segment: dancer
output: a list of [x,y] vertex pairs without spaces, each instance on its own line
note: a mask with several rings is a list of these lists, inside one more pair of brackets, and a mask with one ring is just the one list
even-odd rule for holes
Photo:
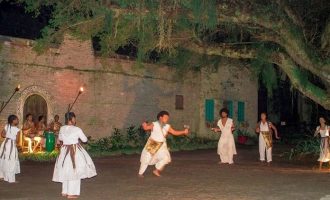
[[320,135],[321,139],[320,146],[320,155],[318,160],[319,162],[319,170],[321,170],[324,162],[328,162],[330,161],[329,142],[329,136],[330,128],[328,125],[327,127],[326,121],[324,117],[320,117],[319,120],[320,125],[316,128],[316,130],[314,134],[315,138],[318,135]]
[[51,179],[55,182],[62,182],[62,196],[66,197],[69,199],[76,198],[80,195],[80,191],[81,179],[89,178],[93,177],[97,175],[96,170],[94,164],[92,160],[88,154],[79,143],[79,139],[83,142],[87,142],[87,138],[79,127],[75,126],[76,122],[76,117],[73,112],[65,113],[65,119],[66,125],[61,127],[59,133],[59,138],[63,143],[61,148],[60,153],[56,161],[54,170],[53,179]]
[[149,164],[150,165],[155,165],[156,170],[153,170],[153,174],[158,177],[161,177],[161,172],[167,164],[171,162],[171,158],[166,142],[166,138],[169,133],[175,136],[186,135],[189,133],[188,127],[181,131],[174,130],[168,123],[169,119],[169,113],[166,111],[162,111],[158,113],[157,118],[158,121],[148,124],[145,122],[142,124],[142,128],[146,131],[151,131],[151,134],[142,152],[140,160],[141,163],[139,171],[139,177],[143,177],[143,175]]
[[10,115],[8,118],[8,122],[1,134],[2,136],[6,138],[2,144],[0,148],[0,179],[4,179],[4,181],[6,181],[10,183],[15,183],[15,174],[21,173],[20,172],[20,165],[18,157],[18,151],[16,145],[16,141],[19,135],[20,130],[17,126],[19,122],[18,118],[14,115]]
[[232,119],[227,116],[229,112],[227,108],[222,108],[219,113],[221,118],[216,125],[220,128],[214,128],[210,129],[216,132],[221,132],[221,135],[218,144],[218,148],[217,152],[220,156],[220,160],[219,164],[225,163],[229,164],[233,164],[234,163],[233,159],[233,155],[237,154],[233,135],[233,131],[235,130],[234,124]]
[[272,161],[272,133],[273,131],[271,130],[274,130],[276,140],[281,138],[278,136],[278,132],[274,124],[267,120],[267,115],[264,111],[260,116],[261,118],[260,122],[257,124],[256,131],[259,135],[259,148],[260,160],[261,162],[265,162],[265,151],[267,155],[267,163],[269,166]]

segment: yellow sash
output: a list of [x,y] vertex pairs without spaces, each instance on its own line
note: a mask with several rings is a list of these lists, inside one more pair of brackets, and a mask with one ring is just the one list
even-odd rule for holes
[[149,138],[147,142],[145,147],[148,152],[152,155],[154,155],[161,147],[163,143],[164,142],[158,142],[153,140]]
[[271,148],[272,146],[272,135],[270,131],[261,131],[261,133],[263,137],[266,144],[267,149]]

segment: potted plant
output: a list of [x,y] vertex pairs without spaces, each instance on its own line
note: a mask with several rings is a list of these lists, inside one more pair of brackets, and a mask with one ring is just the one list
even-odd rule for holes
[[245,130],[239,130],[241,129],[237,130],[237,140],[239,144],[245,144],[248,140],[249,136],[249,132]]

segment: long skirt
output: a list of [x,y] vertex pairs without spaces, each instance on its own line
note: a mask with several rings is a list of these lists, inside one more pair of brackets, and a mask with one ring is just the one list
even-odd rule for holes
[[56,161],[54,169],[53,178],[52,180],[55,182],[61,182],[77,180],[82,179],[89,178],[93,177],[97,175],[94,163],[88,154],[83,147],[79,144],[74,144],[72,145],[63,145],[61,148],[60,153]]
[[15,174],[19,174],[20,172],[20,165],[18,157],[18,151],[16,145],[16,141],[8,138],[7,137],[1,145],[0,150],[0,178],[4,178],[5,180],[6,181],[11,182],[15,182]]
[[220,138],[218,144],[218,148],[217,152],[220,156],[221,163],[225,163],[232,164],[233,162],[233,155],[235,155],[237,154],[236,149],[234,138],[232,134],[231,133],[227,134],[225,134],[223,133]]
[[323,137],[321,138],[320,149],[320,155],[318,161],[321,162],[329,162],[330,160],[329,143],[329,138],[327,137]]

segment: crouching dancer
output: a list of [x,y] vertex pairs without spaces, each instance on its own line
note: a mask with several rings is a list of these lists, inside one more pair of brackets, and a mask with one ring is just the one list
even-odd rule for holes
[[161,172],[167,164],[171,162],[171,158],[166,142],[166,138],[169,133],[175,136],[186,135],[189,133],[188,127],[181,131],[178,131],[171,128],[172,127],[168,124],[169,118],[169,113],[166,111],[162,111],[158,113],[157,118],[158,121],[148,124],[145,121],[142,125],[142,128],[146,131],[151,131],[151,134],[142,152],[140,161],[141,163],[139,173],[139,177],[143,177],[143,175],[149,164],[150,165],[155,165],[155,169],[153,172],[154,175],[159,177]]
[[63,144],[60,150],[60,153],[56,161],[54,170],[53,179],[54,182],[62,182],[62,196],[69,198],[67,199],[77,198],[80,194],[80,189],[81,179],[90,178],[96,175],[96,170],[93,162],[89,155],[79,143],[79,139],[83,142],[87,142],[87,138],[79,127],[75,126],[76,122],[76,117],[73,112],[65,113],[65,119],[66,125],[61,127],[59,133],[59,140],[63,142]]

